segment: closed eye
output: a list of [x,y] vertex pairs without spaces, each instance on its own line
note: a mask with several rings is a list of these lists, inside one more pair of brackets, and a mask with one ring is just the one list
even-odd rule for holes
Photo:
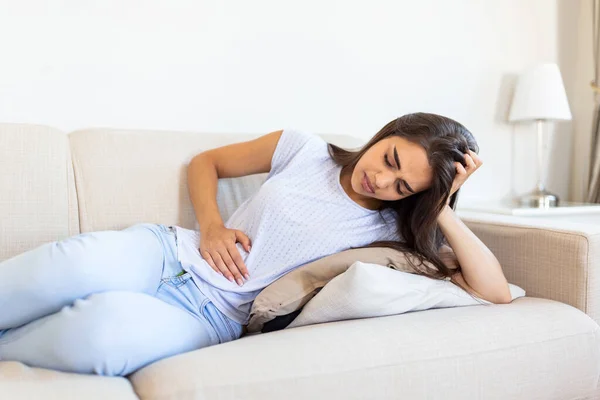
[[[391,163],[388,160],[387,154],[385,154],[384,158],[386,165],[390,166],[388,167],[393,167]],[[404,194],[400,188],[401,187],[399,183],[397,187],[397,191],[400,195],[404,195]]]

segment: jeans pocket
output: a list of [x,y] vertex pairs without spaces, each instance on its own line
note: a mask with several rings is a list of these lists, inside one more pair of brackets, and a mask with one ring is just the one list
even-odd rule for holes
[[165,277],[161,279],[162,283],[163,283],[174,288],[178,288],[184,285],[191,279],[191,275],[189,272],[181,271],[180,273],[174,276],[166,277]]

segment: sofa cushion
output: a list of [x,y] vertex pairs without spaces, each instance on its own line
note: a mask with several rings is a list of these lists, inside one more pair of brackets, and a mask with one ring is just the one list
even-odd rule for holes
[[581,311],[562,303],[536,298],[523,297],[505,305],[444,308],[376,318],[350,320],[320,324],[243,337],[234,341],[205,348],[158,361],[134,373],[129,379],[142,400],[191,399],[286,399],[291,400],[330,397],[360,399],[407,398],[437,398],[449,400],[482,398],[481,388],[489,389],[495,399],[519,398],[523,399],[580,398],[595,388],[600,371],[600,327]]
[[28,367],[21,363],[15,362],[0,362],[0,399],[47,399],[66,400],[70,399],[103,400],[107,399],[116,400],[133,400],[138,398],[135,393],[130,383],[126,378],[116,377],[102,377],[94,375],[89,375],[66,373],[45,369]]
[[78,216],[73,173],[67,134],[58,130],[44,125],[1,123],[0,131],[0,261],[10,258],[47,242],[59,240],[79,233]]

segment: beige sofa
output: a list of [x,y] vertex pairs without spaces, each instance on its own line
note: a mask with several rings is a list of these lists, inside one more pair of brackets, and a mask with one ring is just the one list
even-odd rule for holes
[[[346,399],[598,399],[597,385],[600,372],[600,226],[461,213],[463,219],[494,252],[503,266],[507,280],[527,290],[527,296],[506,305],[475,306],[428,310],[393,316],[322,324],[244,337],[236,341],[161,360],[123,379],[71,374],[33,368],[14,362],[0,362],[0,399],[309,399],[325,398]],[[89,129],[66,133],[45,125],[0,124],[0,261],[42,244],[83,232],[124,228],[139,222],[163,223],[195,228],[195,220],[186,185],[186,162],[197,152],[260,135],[205,134],[184,132],[101,129]],[[266,173],[242,178],[220,180],[218,200],[224,220],[265,181]],[[364,142],[348,136],[322,135],[327,140],[342,146],[357,147]]]

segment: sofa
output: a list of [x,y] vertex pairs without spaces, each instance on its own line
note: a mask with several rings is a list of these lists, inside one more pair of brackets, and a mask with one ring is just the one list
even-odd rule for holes
[[[341,321],[248,335],[234,341],[164,359],[147,366],[126,377],[106,377],[65,373],[31,367],[17,362],[0,362],[0,399],[262,399],[513,399],[600,399],[600,225],[475,213],[459,211],[459,216],[496,255],[509,282],[525,289],[527,295],[508,304],[433,309],[390,316]],[[0,125],[0,261],[48,242],[91,231],[123,229],[141,221],[197,228],[187,188],[186,164],[198,152],[238,141],[249,140],[265,133],[245,134],[97,128],[66,132],[44,125],[4,123]],[[218,203],[224,220],[266,180],[266,173],[218,181]],[[365,141],[346,135],[321,135],[328,141],[347,148],[360,147]]]

